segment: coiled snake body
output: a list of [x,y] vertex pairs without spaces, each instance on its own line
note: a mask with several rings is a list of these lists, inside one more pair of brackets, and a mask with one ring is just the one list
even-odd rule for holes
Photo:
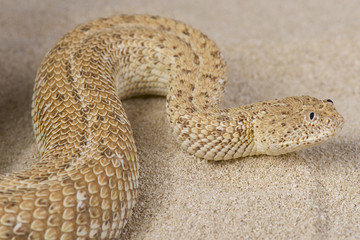
[[31,169],[0,176],[0,239],[110,239],[118,237],[131,214],[135,202],[138,185],[138,165],[135,146],[131,128],[119,99],[146,94],[165,95],[169,122],[183,148],[199,157],[211,160],[223,160],[258,154],[276,155],[296,150],[325,141],[341,129],[344,120],[335,109],[331,100],[322,101],[311,97],[291,97],[280,100],[272,100],[230,109],[219,109],[218,105],[227,77],[225,62],[217,46],[203,34],[188,25],[165,18],[138,15],[140,16],[122,16],[98,20],[78,27],[61,38],[47,55],[37,73],[33,98],[33,119],[35,134],[41,157]]

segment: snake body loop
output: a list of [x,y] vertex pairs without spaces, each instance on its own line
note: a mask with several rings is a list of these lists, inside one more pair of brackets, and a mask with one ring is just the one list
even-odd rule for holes
[[136,199],[138,184],[138,166],[135,143],[130,126],[120,100],[138,95],[151,94],[166,96],[167,113],[170,124],[183,148],[196,156],[211,160],[221,160],[259,154],[275,155],[297,150],[326,140],[340,130],[344,119],[336,112],[332,101],[323,101],[310,97],[294,97],[257,103],[230,109],[220,109],[218,106],[227,78],[225,61],[217,46],[203,34],[188,25],[165,18],[138,15],[100,19],[78,27],[59,40],[46,56],[37,73],[33,98],[33,121],[36,139],[41,157],[37,163],[29,169],[7,175],[0,176],[0,239],[117,239],[130,216]]

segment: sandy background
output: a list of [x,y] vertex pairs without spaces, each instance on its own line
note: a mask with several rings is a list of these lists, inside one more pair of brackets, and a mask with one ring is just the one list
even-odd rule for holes
[[139,152],[141,172],[139,201],[122,237],[128,239],[360,239],[360,31],[360,1],[317,0],[285,1],[280,0],[184,1],[115,0],[111,1],[84,0],[80,1],[0,0],[0,172],[4,173],[21,169],[30,165],[37,155],[33,136],[30,113],[32,89],[36,70],[45,54],[57,39],[77,25],[96,18],[120,14],[145,13],[156,14],[181,20],[201,30],[217,42],[226,57],[229,66],[230,78],[223,105],[228,107],[271,98],[305,94],[321,98],[331,98],[346,120],[345,126],[339,137],[328,143],[311,149],[278,157],[261,156],[220,163],[214,163],[194,158],[181,150],[172,136],[165,115],[165,100],[161,98],[145,98],[128,100],[124,103],[133,127]]

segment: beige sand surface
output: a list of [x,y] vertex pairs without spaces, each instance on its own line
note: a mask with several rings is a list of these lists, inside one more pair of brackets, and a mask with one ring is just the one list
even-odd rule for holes
[[142,98],[128,100],[124,103],[133,127],[138,148],[141,168],[139,201],[122,237],[130,239],[360,239],[360,22],[360,1],[316,0],[287,1],[277,0],[232,0],[196,1],[104,0],[53,1],[35,0],[0,0],[0,172],[4,173],[30,166],[37,156],[32,129],[30,112],[32,88],[36,70],[46,52],[58,38],[77,25],[96,18],[126,13],[151,13],[178,19],[197,27],[217,42],[226,57],[229,66],[230,78],[223,105],[227,107],[271,98],[295,95],[309,95],[321,98],[331,98],[346,120],[345,126],[339,137],[326,144],[310,149],[277,157],[260,156],[219,163],[209,162],[190,156],[180,149],[172,136],[165,114],[165,102],[163,98]]

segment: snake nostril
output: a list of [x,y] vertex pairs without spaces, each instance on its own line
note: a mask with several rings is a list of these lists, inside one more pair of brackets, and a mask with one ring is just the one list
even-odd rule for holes
[[329,118],[328,117],[325,121],[325,123],[328,127],[332,122],[333,121]]

